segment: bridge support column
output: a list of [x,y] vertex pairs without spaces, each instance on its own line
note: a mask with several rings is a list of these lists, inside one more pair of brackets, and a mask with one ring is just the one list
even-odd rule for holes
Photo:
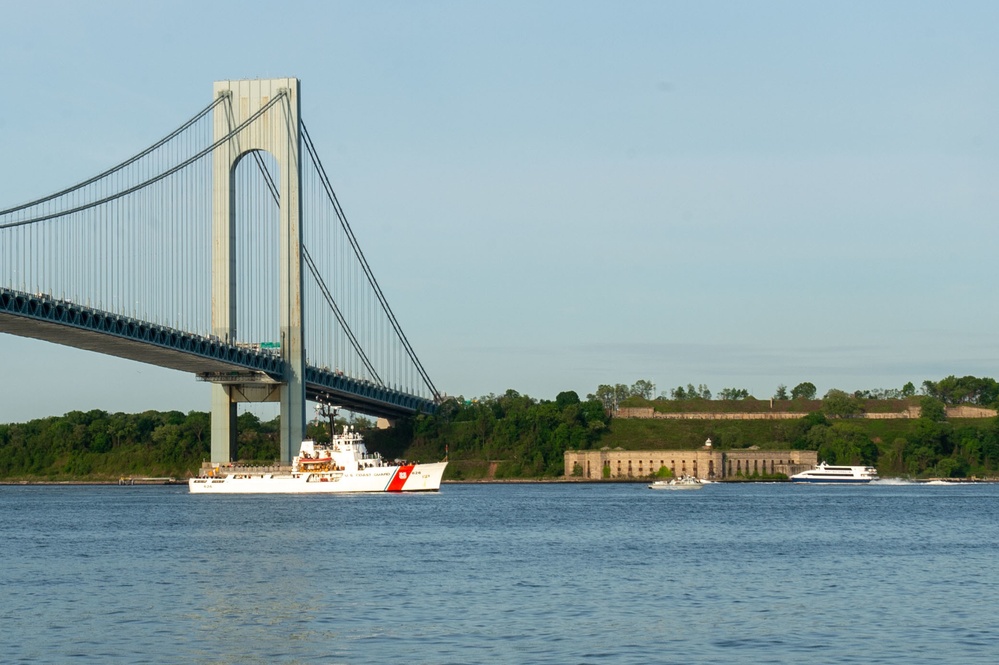
[[226,463],[237,460],[237,447],[236,443],[237,427],[237,412],[236,403],[231,400],[228,385],[211,385],[212,397],[211,428],[211,461],[215,463]]
[[[214,95],[228,97],[227,102],[214,107],[214,134],[216,143],[259,112],[259,116],[213,152],[213,231],[212,326],[214,335],[233,341],[239,341],[236,328],[235,201],[235,168],[240,159],[252,151],[265,151],[273,156],[279,168],[280,243],[279,308],[284,373],[280,387],[280,459],[289,464],[304,437],[306,417],[304,328],[302,305],[302,267],[300,94],[298,79],[219,81],[214,84]],[[213,390],[212,421],[212,462],[224,462],[223,457],[234,454],[235,428],[235,407],[232,390],[218,386]]]

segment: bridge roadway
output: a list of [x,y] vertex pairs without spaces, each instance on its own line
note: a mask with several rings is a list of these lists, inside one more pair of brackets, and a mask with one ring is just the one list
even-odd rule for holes
[[[284,374],[284,362],[275,352],[249,345],[232,344],[214,337],[205,337],[38,294],[31,294],[0,287],[0,332],[46,341],[196,374],[203,379],[224,383],[244,383],[250,381],[277,384]],[[321,368],[305,366],[306,399],[339,405],[347,409],[374,416],[390,418],[435,411],[437,405],[433,401]]]

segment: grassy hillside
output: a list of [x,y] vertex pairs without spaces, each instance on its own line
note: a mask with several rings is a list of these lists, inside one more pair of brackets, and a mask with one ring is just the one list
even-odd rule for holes
[[[639,397],[630,397],[620,402],[619,407],[651,408],[660,413],[762,413],[781,412],[806,414],[822,410],[823,401],[802,399],[788,400],[762,400],[753,398],[734,400],[709,400],[696,398],[683,400],[650,400]],[[859,409],[866,413],[896,413],[904,411],[910,407],[919,407],[920,398],[914,397],[905,399],[858,399]]]

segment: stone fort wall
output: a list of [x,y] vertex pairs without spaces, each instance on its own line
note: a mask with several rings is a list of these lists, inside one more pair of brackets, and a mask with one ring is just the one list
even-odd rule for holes
[[736,450],[722,451],[704,448],[695,450],[604,450],[566,451],[564,455],[564,472],[566,476],[591,480],[610,479],[645,479],[653,476],[663,467],[670,469],[675,476],[690,475],[703,479],[714,480],[730,479],[745,476],[782,473],[789,476],[814,467],[818,463],[816,451],[781,450]]

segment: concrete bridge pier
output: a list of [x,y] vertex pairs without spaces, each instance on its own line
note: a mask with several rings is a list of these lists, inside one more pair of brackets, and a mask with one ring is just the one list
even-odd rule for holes
[[214,95],[228,98],[214,109],[214,136],[216,142],[226,137],[237,127],[265,108],[262,114],[213,152],[212,334],[236,341],[236,275],[235,172],[237,163],[252,151],[267,151],[275,160],[279,169],[280,224],[279,273],[281,353],[285,369],[281,382],[263,395],[254,384],[213,385],[212,390],[212,462],[227,463],[236,455],[236,401],[279,401],[281,406],[280,421],[280,455],[282,464],[289,464],[304,435],[306,418],[304,337],[303,333],[302,274],[300,84],[296,78],[220,81],[214,83]]

